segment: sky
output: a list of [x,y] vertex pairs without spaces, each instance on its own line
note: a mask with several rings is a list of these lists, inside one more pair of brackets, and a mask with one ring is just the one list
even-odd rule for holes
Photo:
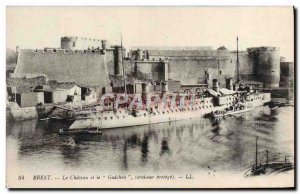
[[127,48],[134,46],[212,46],[214,50],[223,45],[230,50],[236,50],[236,37],[239,36],[239,50],[245,50],[250,47],[265,46],[271,46],[280,47],[281,56],[286,57],[287,61],[294,61],[294,20],[292,7],[176,7],[7,7],[6,12],[6,32],[7,48],[15,49],[17,45],[21,48],[27,48],[34,49],[48,47],[60,47],[60,37],[65,36],[75,36],[102,39],[106,39],[112,44],[119,44],[121,35],[123,38],[123,45]]

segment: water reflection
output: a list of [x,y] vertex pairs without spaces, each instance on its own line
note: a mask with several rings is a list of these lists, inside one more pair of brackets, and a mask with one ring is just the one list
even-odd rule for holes
[[148,148],[148,138],[149,138],[147,134],[144,134],[143,141],[142,139],[141,146],[141,154],[142,152],[141,161],[141,162],[143,166],[146,162],[147,164],[147,155],[149,151]]
[[[75,171],[79,169],[97,171],[129,171],[133,170],[142,171],[171,171],[207,169],[208,165],[211,169],[218,170],[244,171],[244,169],[253,164],[254,149],[253,149],[255,137],[259,136],[259,146],[261,150],[266,149],[270,150],[270,158],[275,160],[281,158],[274,154],[280,152],[287,155],[293,155],[293,150],[285,149],[278,146],[281,140],[278,135],[284,121],[277,119],[283,116],[279,113],[273,113],[264,107],[255,112],[251,112],[241,116],[215,120],[203,119],[180,121],[169,123],[163,123],[147,126],[137,126],[133,127],[104,130],[102,136],[61,136],[57,134],[59,128],[65,127],[66,123],[60,123],[33,121],[27,121],[11,123],[7,123],[7,138],[17,140],[7,142],[17,144],[9,147],[18,147],[18,157],[19,164],[22,168],[26,168],[31,165],[38,169],[43,169],[45,165],[58,169]],[[263,154],[258,159],[263,160]]]
[[127,141],[124,142],[123,153],[123,168],[121,169],[126,170],[128,169],[127,152]]
[[166,153],[169,153],[169,149],[168,142],[166,139],[163,139],[161,143],[161,150],[160,154],[161,156]]

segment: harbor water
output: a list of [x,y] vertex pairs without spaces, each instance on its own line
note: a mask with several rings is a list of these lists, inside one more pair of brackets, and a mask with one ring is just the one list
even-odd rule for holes
[[255,140],[258,135],[258,162],[264,163],[266,149],[269,153],[269,162],[276,161],[284,161],[286,155],[288,160],[293,161],[294,129],[294,107],[283,107],[273,113],[268,107],[261,107],[242,115],[223,118],[219,120],[214,120],[207,118],[202,118],[175,122],[133,127],[103,130],[103,134],[98,136],[65,136],[58,134],[59,129],[67,126],[67,124],[58,122],[33,120],[7,123],[7,156],[9,163],[13,162],[16,169],[41,173],[45,170],[62,173],[99,172],[117,173],[122,172],[127,173],[132,172],[141,173],[174,172],[182,173],[209,170],[216,172],[232,172],[242,174],[255,163]]

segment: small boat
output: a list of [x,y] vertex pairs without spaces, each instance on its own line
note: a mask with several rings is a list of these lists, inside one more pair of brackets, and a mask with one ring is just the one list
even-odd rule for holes
[[288,161],[287,157],[286,155],[284,161],[270,162],[269,163],[268,150],[266,150],[266,162],[264,163],[263,164],[258,162],[258,137],[256,137],[255,157],[255,164],[251,166],[253,167],[251,169],[247,170],[244,176],[248,176],[267,175],[274,174],[289,171],[294,169],[294,164]]
[[39,119],[41,121],[46,121],[51,119],[48,117]]
[[269,109],[272,111],[273,111],[279,108],[279,106],[275,105],[277,106],[275,106]]
[[70,129],[64,130],[66,129],[60,129],[59,132],[60,135],[101,135],[102,133],[103,132],[98,129],[100,128],[92,128],[88,129],[81,129],[75,130],[77,129],[68,130]]
[[233,110],[225,112],[219,111],[221,112],[213,112],[212,115],[213,118],[219,118],[221,117],[233,115],[240,114],[251,111],[254,109],[252,108],[246,108],[238,110]]

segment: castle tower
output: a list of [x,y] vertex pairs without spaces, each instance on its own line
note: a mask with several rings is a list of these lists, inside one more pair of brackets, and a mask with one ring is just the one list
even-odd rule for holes
[[101,45],[103,50],[106,50],[107,46],[107,40],[101,40]]
[[114,49],[115,47],[114,54],[115,61],[114,66],[115,64],[114,70],[114,74],[117,76],[122,76],[123,74],[123,69],[122,62],[124,54],[123,56],[122,51],[123,53],[122,49],[123,50],[120,46],[115,46]]
[[250,59],[254,61],[255,67],[254,66],[255,72],[255,73],[259,81],[263,82],[265,88],[266,87],[279,87],[280,75],[280,49],[277,47],[254,47],[256,48],[252,48],[248,49]]
[[61,37],[61,47],[62,49],[73,50],[91,50],[99,48],[102,48],[103,44],[103,43],[101,40],[97,39],[86,38],[80,37],[69,37],[65,36],[67,37]]

